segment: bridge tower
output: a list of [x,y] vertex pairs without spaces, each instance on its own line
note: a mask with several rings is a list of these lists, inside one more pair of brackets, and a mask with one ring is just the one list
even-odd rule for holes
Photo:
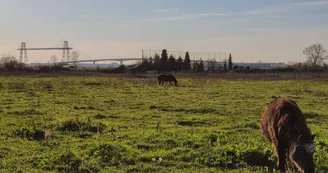
[[70,61],[70,55],[69,50],[68,41],[64,41],[63,52],[62,56],[62,60],[63,62]]
[[68,61],[70,61],[70,54],[69,50],[74,49],[70,47],[68,47],[68,41],[64,41],[64,46],[62,47],[39,48],[26,48],[26,44],[25,42],[21,42],[21,47],[18,49],[16,50],[20,50],[20,62],[23,62],[23,58],[25,63],[29,62],[28,61],[27,56],[27,50],[63,50],[63,62]]
[[22,64],[23,60],[24,58],[24,63],[27,63],[28,61],[26,47],[26,42],[22,42],[21,44],[20,55],[20,60],[19,60]]

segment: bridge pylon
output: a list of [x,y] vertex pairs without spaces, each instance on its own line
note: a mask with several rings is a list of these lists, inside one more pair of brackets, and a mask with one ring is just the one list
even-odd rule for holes
[[26,42],[21,42],[20,57],[19,62],[22,63],[23,61],[24,58],[24,63],[27,63],[28,61],[26,47]]
[[62,62],[65,62],[70,61],[70,55],[69,50],[68,41],[64,41],[63,51],[62,58]]
[[62,47],[39,48],[26,48],[26,44],[25,42],[21,42],[21,46],[18,50],[20,51],[20,57],[19,61],[21,62],[28,63],[27,54],[27,50],[63,50],[63,59],[62,59],[65,63],[66,59],[68,61],[70,61],[70,51],[68,51],[74,48],[68,47],[68,41],[64,41],[64,46]]

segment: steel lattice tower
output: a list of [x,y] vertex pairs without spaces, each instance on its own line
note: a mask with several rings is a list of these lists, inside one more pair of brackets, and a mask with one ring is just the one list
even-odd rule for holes
[[74,48],[72,48],[68,47],[68,41],[64,41],[64,46],[62,47],[39,48],[26,48],[26,44],[25,42],[21,42],[21,46],[18,50],[20,51],[20,62],[23,62],[28,63],[27,52],[27,50],[63,50],[63,62],[68,61],[70,61],[70,54],[69,50]]
[[63,62],[70,61],[70,56],[68,44],[68,41],[64,41],[63,51],[62,60]]
[[26,47],[26,43],[24,42],[21,43],[20,56],[20,61],[22,64],[24,58],[24,62],[27,63],[28,61]]

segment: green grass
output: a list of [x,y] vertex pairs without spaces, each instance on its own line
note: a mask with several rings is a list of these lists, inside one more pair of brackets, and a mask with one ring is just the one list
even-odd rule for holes
[[43,78],[21,77],[0,77],[0,172],[264,172],[275,171],[276,158],[272,155],[273,149],[271,144],[264,139],[259,130],[259,120],[263,111],[271,100],[271,96],[287,96],[297,101],[302,110],[306,115],[308,123],[313,133],[317,135],[315,141],[317,151],[314,156],[317,172],[328,172],[328,165],[328,106],[328,82],[322,81],[271,81],[229,80],[194,78],[187,78],[179,79],[179,86],[157,86],[156,79],[144,78],[84,77],[63,77]]

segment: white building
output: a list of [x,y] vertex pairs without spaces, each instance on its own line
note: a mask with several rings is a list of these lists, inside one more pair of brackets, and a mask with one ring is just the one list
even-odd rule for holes
[[[275,68],[283,68],[288,66],[284,63],[278,63],[262,62],[255,63],[249,62],[233,62],[233,65],[236,65],[246,67],[262,69]],[[217,66],[221,66],[222,67],[224,66],[224,62],[217,62]],[[228,67],[228,62],[227,65]]]

